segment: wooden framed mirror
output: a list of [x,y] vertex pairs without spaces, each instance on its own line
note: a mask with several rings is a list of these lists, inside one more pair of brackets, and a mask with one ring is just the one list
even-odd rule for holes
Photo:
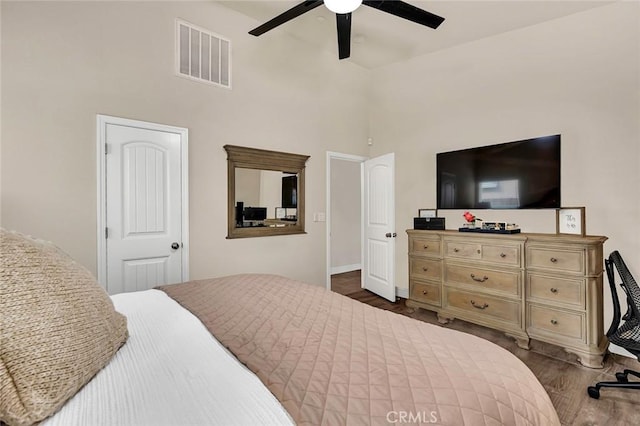
[[229,145],[225,145],[228,163],[228,239],[297,234],[305,233],[305,173],[306,161],[310,156]]

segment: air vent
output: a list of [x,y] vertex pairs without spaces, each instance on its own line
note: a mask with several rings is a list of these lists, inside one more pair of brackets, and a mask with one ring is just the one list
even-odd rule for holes
[[216,34],[181,20],[176,19],[176,71],[177,75],[194,80],[227,88],[231,88],[231,41]]

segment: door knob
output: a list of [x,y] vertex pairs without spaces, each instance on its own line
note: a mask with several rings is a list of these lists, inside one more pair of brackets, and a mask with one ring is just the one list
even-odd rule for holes
[[174,250],[176,250],[180,248],[180,244],[178,242],[174,242],[171,244],[171,248]]
[[389,232],[385,234],[385,237],[389,238],[394,237],[394,238],[398,235],[394,232],[395,233],[392,233]]

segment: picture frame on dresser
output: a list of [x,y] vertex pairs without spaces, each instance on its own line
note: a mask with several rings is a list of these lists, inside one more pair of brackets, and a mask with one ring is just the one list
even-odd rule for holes
[[421,218],[433,218],[437,217],[437,210],[435,209],[419,209],[418,212],[418,217]]
[[584,236],[586,235],[586,219],[585,215],[586,211],[585,207],[562,207],[556,210],[556,234],[562,234]]

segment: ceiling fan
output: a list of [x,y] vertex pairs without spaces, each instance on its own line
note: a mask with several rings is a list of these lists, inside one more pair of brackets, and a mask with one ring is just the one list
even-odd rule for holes
[[308,0],[299,4],[252,30],[248,34],[259,36],[323,4],[330,10],[336,13],[337,32],[339,59],[344,59],[350,57],[351,25],[351,13],[362,4],[414,22],[431,28],[436,29],[445,19],[407,3],[399,0]]

